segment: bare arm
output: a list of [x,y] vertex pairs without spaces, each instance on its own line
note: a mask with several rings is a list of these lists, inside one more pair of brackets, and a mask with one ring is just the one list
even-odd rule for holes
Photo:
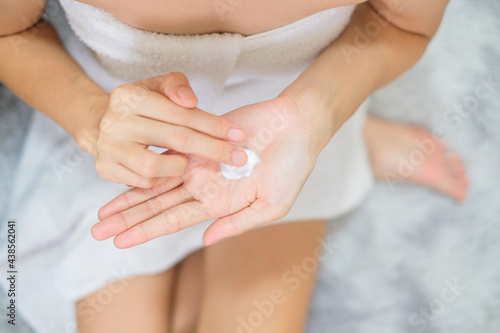
[[[246,156],[242,149],[230,143],[243,140],[244,134],[240,126],[226,119],[209,114],[197,108],[197,100],[186,77],[180,73],[172,73],[120,86],[110,94],[99,87],[82,69],[65,50],[55,30],[46,22],[39,20],[43,12],[44,1],[29,1],[18,7],[18,1],[5,0],[0,3],[3,10],[0,15],[0,51],[0,81],[26,102],[52,119],[71,135],[84,150],[96,156],[96,169],[101,177],[113,182],[142,187],[150,187],[164,178],[183,174],[186,166],[185,156],[179,155],[158,155],[144,148],[151,146],[167,148],[183,153],[204,156],[217,161],[236,166],[246,164]],[[15,17],[25,17],[16,21]],[[178,94],[183,88],[184,94]],[[32,26],[31,22],[39,22]]]
[[97,129],[97,124],[88,124],[92,117],[88,117],[88,113],[100,106],[101,109],[105,108],[109,95],[92,81],[69,55],[62,45],[56,32],[47,22],[40,21],[45,5],[45,0],[31,0],[23,1],[5,0],[1,2],[0,27],[0,80],[22,99],[54,120],[76,139],[79,131],[78,126],[93,126]]
[[[374,0],[358,6],[349,25],[341,36],[293,83],[276,99],[240,108],[224,115],[233,119],[243,119],[250,137],[254,139],[249,144],[263,159],[249,179],[218,182],[217,166],[194,161],[188,165],[187,177],[183,184],[179,182],[164,182],[151,191],[134,189],[119,196],[101,209],[99,215],[101,222],[95,225],[92,232],[96,239],[106,239],[115,235],[115,245],[119,247],[130,247],[163,235],[177,232],[191,225],[213,218],[218,218],[204,233],[204,243],[209,245],[227,237],[238,235],[254,227],[286,216],[314,167],[316,158],[338,129],[356,110],[369,94],[390,81],[413,65],[421,56],[438,26],[446,4],[447,0],[400,0],[399,7],[390,8],[388,4],[399,0]],[[287,114],[287,126],[274,133],[272,129],[276,114]],[[186,202],[174,203],[168,198],[181,196],[192,198]],[[258,140],[264,129],[272,132],[269,140]],[[217,188],[216,195],[207,196],[202,189]],[[151,204],[160,208],[151,213]]]
[[358,6],[349,24],[342,35],[328,48],[320,56],[300,77],[283,92],[282,96],[296,103],[316,127],[319,137],[319,149],[323,148],[338,129],[356,110],[371,93],[394,79],[415,64],[424,52],[430,40],[438,28],[448,0],[423,0],[419,1],[405,0],[371,0]]

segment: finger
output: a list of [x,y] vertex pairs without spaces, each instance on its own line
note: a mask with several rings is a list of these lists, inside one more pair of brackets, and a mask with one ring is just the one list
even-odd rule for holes
[[188,127],[199,132],[201,132],[217,138],[238,142],[244,140],[245,136],[244,130],[237,124],[223,117],[220,117],[197,108],[187,109],[175,104],[158,93],[147,91],[144,100],[135,106],[136,113],[145,117],[176,125]]
[[149,188],[153,186],[162,181],[162,178],[146,178],[136,173],[125,166],[119,163],[113,161],[98,159],[95,164],[95,168],[100,177],[110,182],[121,184],[126,184],[129,186],[138,186],[144,188]]
[[[118,162],[126,166],[131,170],[140,175],[147,178],[162,178],[179,176],[184,174],[187,166],[187,156],[178,154],[176,155],[166,155],[156,153],[140,145],[133,145],[135,144],[125,146],[110,153],[110,156]],[[152,140],[141,140],[149,142],[144,144],[148,146],[159,146]],[[138,186],[136,183],[132,185]]]
[[187,108],[195,108],[198,104],[198,100],[192,88],[188,79],[184,74],[178,72],[174,72],[167,75],[164,79],[162,83],[160,88],[164,95],[172,101],[178,105]]
[[171,73],[139,81],[136,83],[143,85],[149,90],[163,95],[170,99],[171,101],[180,106],[186,108],[195,108],[198,104],[198,100],[193,90],[187,77],[183,73],[177,72],[173,72]]
[[175,233],[195,224],[208,220],[210,217],[206,212],[202,204],[197,201],[191,201],[174,207],[167,210],[147,221],[138,224],[118,235],[114,239],[115,246],[119,248],[127,248],[144,243],[161,236]]
[[179,186],[183,181],[182,177],[171,177],[173,178],[168,178],[162,182],[148,189],[139,188],[135,188],[120,195],[99,209],[98,217],[101,221],[113,215],[126,210],[132,207],[142,203],[149,199],[157,196]]
[[[244,150],[228,142],[213,138],[188,128],[165,123],[155,122],[148,119],[137,119],[137,139],[139,143],[149,146],[165,147],[186,154],[192,154],[208,158],[214,161],[227,164],[238,167],[246,164],[248,158]],[[167,165],[161,167],[159,158],[148,157],[144,155],[142,160],[131,154],[123,154],[123,158],[121,162],[140,174],[149,177],[160,176],[159,171],[163,168],[167,168],[164,172],[172,172]],[[184,169],[178,169],[180,174],[184,173]]]
[[160,214],[164,211],[170,208],[184,203],[192,199],[189,193],[182,186],[155,197],[150,198],[144,202],[133,207],[108,217],[93,226],[91,232],[93,237],[98,240],[104,240],[119,234],[140,223],[148,220]]
[[203,236],[203,241],[206,246],[212,245],[223,239],[239,235],[259,225],[279,219],[281,217],[271,213],[268,204],[261,200],[257,200],[247,207],[233,214],[220,218],[215,221],[208,227]]

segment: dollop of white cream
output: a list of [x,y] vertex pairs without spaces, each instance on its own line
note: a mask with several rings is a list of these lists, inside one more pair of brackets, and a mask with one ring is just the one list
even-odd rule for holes
[[249,177],[253,171],[254,167],[261,162],[260,157],[254,152],[248,149],[244,148],[243,149],[246,153],[248,157],[248,161],[244,166],[240,167],[236,167],[220,163],[222,173],[224,177],[228,179],[233,180],[239,179],[245,177]]

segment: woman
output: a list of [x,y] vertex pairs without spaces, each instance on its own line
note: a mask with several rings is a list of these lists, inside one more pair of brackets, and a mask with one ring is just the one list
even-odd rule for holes
[[[372,92],[396,77],[418,60],[438,26],[447,1],[352,1],[288,2],[200,1],[190,7],[179,1],[145,3],[60,0],[72,28],[94,53],[66,52],[49,25],[30,27],[41,16],[38,1],[24,2],[22,6],[6,1],[0,35],[27,34],[30,42],[18,43],[11,37],[2,38],[1,80],[21,97],[61,126],[68,134],[58,131],[53,122],[38,114],[32,126],[22,162],[13,212],[22,206],[50,207],[49,212],[36,212],[44,233],[58,245],[56,268],[58,292],[75,301],[80,332],[194,332],[262,332],[302,332],[316,267],[305,264],[320,259],[317,242],[324,234],[325,220],[356,207],[370,186],[370,176],[362,142],[363,110],[355,111]],[[406,178],[433,187],[457,199],[464,199],[466,180],[459,160],[433,141],[427,132],[370,119],[364,128],[375,175],[384,178],[387,172],[403,177],[387,152],[401,155],[415,150],[414,140],[433,146],[424,165]],[[86,151],[96,157],[96,172],[108,181],[137,187],[102,208],[92,232],[96,240],[112,237],[120,252],[108,242],[96,244],[87,235],[97,206],[124,188],[97,179],[87,161],[62,164],[71,136]],[[262,160],[249,177],[230,181],[220,175],[220,163],[241,166],[248,161],[242,146],[256,152]],[[262,224],[278,220],[295,222],[261,228],[219,243],[224,238],[238,235]],[[124,288],[115,294],[112,272],[123,270]],[[145,148],[154,146],[170,150],[158,155]],[[102,294],[111,290],[113,297],[103,305]],[[56,229],[47,231],[52,217],[58,219]],[[28,211],[21,219],[35,219]],[[205,245],[215,245],[202,249],[201,234]]]

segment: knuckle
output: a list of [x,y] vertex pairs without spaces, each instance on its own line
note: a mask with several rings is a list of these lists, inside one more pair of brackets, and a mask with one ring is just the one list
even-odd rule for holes
[[152,240],[154,238],[153,236],[149,234],[148,230],[145,228],[144,227],[143,223],[141,223],[137,225],[136,228],[138,228],[140,234],[142,234],[144,240],[147,241]]
[[215,151],[215,155],[219,161],[227,161],[231,160],[231,157],[232,149],[229,144],[227,144],[219,141],[215,144],[214,151]]
[[154,197],[149,200],[146,201],[146,209],[150,215],[151,216],[156,216],[162,212],[163,210],[163,206],[161,200],[158,199]]
[[185,76],[183,73],[176,71],[175,71],[168,74],[167,77],[169,80],[174,81],[182,80],[186,77]]
[[98,175],[103,179],[107,181],[114,182],[113,176],[112,178],[110,175],[109,170],[108,163],[104,161],[101,160],[103,159],[97,159],[95,163],[95,169]]
[[190,146],[191,144],[191,133],[188,129],[182,128],[178,128],[180,129],[176,129],[173,133],[173,139],[175,148],[174,149],[181,152],[186,152]]
[[173,166],[170,170],[171,175],[169,176],[180,176],[184,175],[187,171],[188,159],[184,156],[178,156],[180,157],[174,160],[173,159],[171,166]]
[[127,100],[130,96],[132,90],[133,85],[130,83],[126,83],[121,85],[114,89],[111,93],[110,100],[111,104],[119,103],[121,102],[122,103]]
[[96,160],[95,164],[95,168],[100,177],[105,173],[106,167],[105,163],[106,164],[102,159],[98,157]]
[[211,120],[210,127],[210,133],[214,136],[225,136],[229,130],[225,125],[221,118],[217,119],[218,118],[215,118]]
[[154,186],[154,178],[142,177],[141,177],[136,186],[141,188],[144,189],[149,189]]
[[155,177],[158,173],[159,169],[159,164],[157,158],[155,158],[155,156],[148,155],[143,157],[142,158],[140,164],[140,173],[147,178]]
[[147,93],[149,90],[149,88],[143,84],[133,84],[129,90],[128,96],[132,105],[136,105],[141,102],[145,100],[147,97]]
[[162,187],[162,184],[158,184],[148,189],[143,192],[147,197],[156,197],[164,193],[165,192]]
[[189,125],[193,120],[193,113],[183,108],[177,106],[172,108],[170,112],[175,120],[175,123],[182,125]]
[[98,155],[96,162],[97,163],[98,162],[104,164],[106,163],[103,158],[104,157],[110,158],[114,153],[117,149],[111,144],[109,140],[102,138],[96,143],[96,148]]
[[161,87],[164,88],[170,88],[175,87],[175,86],[182,77],[183,74],[179,72],[171,72],[162,77]]
[[117,220],[119,225],[121,226],[120,230],[126,230],[130,227],[128,222],[126,218],[123,213],[124,212],[118,212],[120,213],[116,214]]
[[182,230],[181,220],[179,216],[175,213],[164,213],[163,215],[165,226],[165,232],[168,234],[176,233]]
[[111,132],[116,124],[116,121],[112,115],[109,114],[105,114],[101,119],[99,123],[99,127],[100,133],[104,133],[107,134],[111,133]]
[[109,109],[112,112],[123,116],[132,113],[134,107],[138,105],[142,101],[146,98],[146,89],[142,86],[138,84],[130,83],[126,83],[116,88],[112,92],[110,96]]
[[185,202],[191,199],[191,194],[189,190],[185,187],[181,187],[178,192],[180,202]]

